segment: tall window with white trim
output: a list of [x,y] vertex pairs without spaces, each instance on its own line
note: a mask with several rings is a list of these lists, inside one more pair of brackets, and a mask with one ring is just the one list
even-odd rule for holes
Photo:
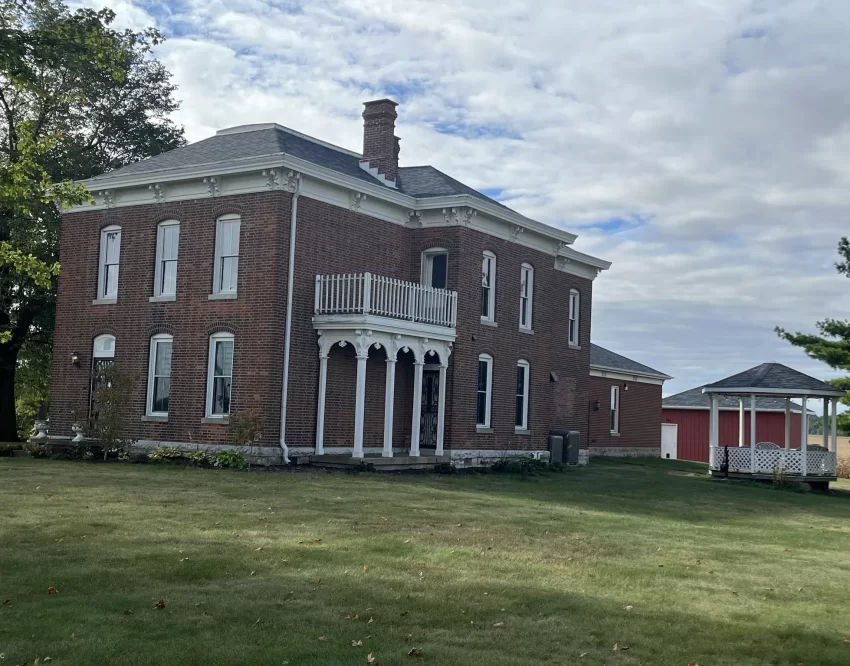
[[147,414],[153,416],[167,416],[169,410],[173,339],[171,335],[165,334],[158,334],[151,337],[150,348],[147,396]]
[[178,259],[178,252],[180,229],[180,223],[175,220],[168,220],[160,223],[157,228],[157,237],[154,294],[155,297],[176,295],[176,282]]
[[620,414],[620,387],[616,385],[611,387],[611,413],[610,417],[611,421],[610,426],[610,430],[612,434],[619,434]]
[[521,266],[520,299],[520,315],[519,328],[526,330],[532,330],[532,324],[533,288],[533,276],[534,272],[533,268],[530,264],[524,263]]
[[101,229],[100,244],[100,254],[98,288],[97,299],[116,299],[118,292],[121,234],[121,226],[111,225]]
[[528,430],[529,385],[529,363],[525,360],[519,360],[517,363],[517,380],[516,393],[515,416],[515,430],[522,431]]
[[92,370],[90,388],[89,405],[90,411],[92,406],[95,392],[106,382],[104,375],[104,369],[115,362],[115,356],[116,338],[108,333],[94,337],[92,355]]
[[496,274],[496,258],[495,254],[489,251],[484,251],[482,261],[481,305],[481,321],[495,321],[495,296]]
[[569,297],[569,320],[568,343],[575,346],[579,345],[580,315],[580,298],[579,293],[576,289],[571,289]]
[[489,428],[491,421],[492,391],[492,377],[493,357],[488,354],[480,354],[478,362],[477,408],[477,418],[476,422],[478,427]]
[[422,256],[421,285],[437,288],[445,289],[447,285],[447,269],[448,251],[442,248],[431,248],[423,252]]
[[233,213],[219,218],[216,223],[215,261],[214,272],[214,281],[213,294],[237,294],[237,287],[241,218]]
[[210,338],[208,375],[207,384],[207,417],[224,417],[230,414],[233,366],[234,337],[231,333],[215,333]]

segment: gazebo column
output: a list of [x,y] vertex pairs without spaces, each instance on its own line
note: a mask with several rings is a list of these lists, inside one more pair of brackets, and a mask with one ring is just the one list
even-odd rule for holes
[[410,456],[415,457],[419,457],[420,453],[420,430],[421,410],[424,361],[416,359],[414,363],[415,370],[414,375],[413,409],[411,427],[411,439]]
[[751,470],[751,474],[756,474],[756,440],[757,432],[756,428],[757,422],[756,399],[756,394],[751,394],[750,419],[750,450]]
[[785,440],[784,444],[786,452],[790,450],[792,414],[791,407],[792,403],[790,398],[786,398],[785,405]]
[[740,447],[745,447],[745,413],[744,398],[739,396],[739,422],[738,445]]
[[328,354],[320,352],[319,384],[318,389],[317,422],[316,432],[315,455],[324,455],[323,439],[325,414]]
[[394,404],[395,382],[396,358],[387,358],[386,377],[385,402],[383,448],[382,457],[393,457],[393,452],[392,444],[393,432]]
[[368,350],[364,353],[357,353],[357,360],[356,392],[355,399],[355,425],[353,458],[364,458],[363,444],[364,434],[365,406],[365,397],[366,369],[368,357]]
[[717,461],[716,456],[719,455],[718,447],[719,437],[718,432],[719,428],[718,415],[718,396],[711,392],[710,397],[709,430],[709,464],[711,469],[717,469]]
[[829,431],[828,427],[829,419],[829,399],[825,397],[823,399],[823,416],[822,420],[823,432],[823,447],[829,452]]
[[445,411],[447,367],[442,362],[439,369],[439,387],[438,410],[437,440],[435,453],[438,457],[444,455],[444,439]]
[[802,399],[801,430],[801,468],[803,477],[807,476],[808,470],[808,462],[807,458],[808,448],[808,429],[807,398],[805,395]]
[[832,398],[831,425],[831,438],[832,442],[831,451],[837,455],[837,410],[838,398]]

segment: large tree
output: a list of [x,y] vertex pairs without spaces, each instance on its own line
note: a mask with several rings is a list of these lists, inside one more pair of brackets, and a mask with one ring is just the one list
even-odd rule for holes
[[[822,335],[799,333],[791,333],[781,328],[775,329],[779,336],[795,346],[803,348],[808,356],[828,364],[832,369],[850,372],[850,320],[825,319],[817,322],[816,326]],[[850,240],[846,237],[839,240],[838,251],[842,259],[835,265],[838,272],[846,277],[850,278]],[[849,393],[839,401],[850,408],[850,376],[831,380],[829,383]],[[841,434],[850,434],[850,412],[846,412],[838,416],[838,424]]]
[[[169,72],[151,54],[151,49],[163,38],[154,28],[139,32],[111,28],[115,15],[110,9],[71,11],[59,0],[0,0],[0,181],[10,182],[22,168],[48,176],[44,186],[57,182],[74,197],[77,193],[68,181],[84,179],[184,144],[183,131],[168,118],[177,106]],[[14,440],[18,436],[14,390],[21,352],[35,358],[44,357],[44,347],[51,345],[55,308],[55,265],[58,258],[59,207],[71,201],[55,190],[40,197],[24,187],[18,199],[8,186],[0,202],[0,332],[0,441]],[[22,373],[23,380],[33,373]]]

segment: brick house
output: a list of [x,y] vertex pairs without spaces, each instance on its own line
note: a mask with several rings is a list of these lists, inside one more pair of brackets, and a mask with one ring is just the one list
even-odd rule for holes
[[546,449],[550,430],[588,432],[592,282],[610,263],[572,249],[576,236],[523,216],[430,166],[399,167],[399,140],[395,135],[396,103],[382,100],[365,103],[363,155],[271,123],[223,129],[212,137],[87,181],[96,201],[64,212],[50,416],[51,438],[72,437],[73,413],[84,413],[90,404],[91,368],[113,362],[136,379],[129,434],[142,446],[227,445],[229,413],[253,408],[263,417],[261,445],[269,456],[332,454],[400,456],[450,455],[452,459],[477,459]]
[[596,455],[642,457],[660,457],[661,451],[662,396],[663,383],[671,377],[638,362],[594,344],[590,344],[590,401],[588,409],[590,423],[589,454]]

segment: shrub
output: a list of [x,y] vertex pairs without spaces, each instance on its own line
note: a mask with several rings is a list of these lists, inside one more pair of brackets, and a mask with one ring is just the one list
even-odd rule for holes
[[843,456],[838,459],[837,476],[841,478],[850,479],[850,456]]
[[24,449],[28,452],[31,457],[36,458],[45,458],[50,456],[51,452],[50,446],[44,443],[33,442],[29,442],[24,445]]
[[547,463],[533,458],[522,456],[508,458],[504,458],[496,461],[490,468],[493,472],[509,474],[518,474],[525,478],[532,476],[539,476],[544,475],[552,471]]
[[801,490],[801,484],[796,480],[788,477],[782,469],[778,467],[774,467],[772,474],[772,482],[774,489],[781,490],[790,490],[797,491]]
[[202,466],[208,464],[209,460],[207,456],[204,452],[199,450],[191,451],[184,454],[185,459],[191,463],[197,466]]
[[245,457],[241,454],[233,450],[223,450],[216,454],[213,459],[213,466],[220,468],[227,468],[244,469],[247,463]]
[[171,462],[179,459],[183,457],[183,452],[176,447],[170,446],[161,446],[153,450],[149,455],[149,460],[152,462]]

